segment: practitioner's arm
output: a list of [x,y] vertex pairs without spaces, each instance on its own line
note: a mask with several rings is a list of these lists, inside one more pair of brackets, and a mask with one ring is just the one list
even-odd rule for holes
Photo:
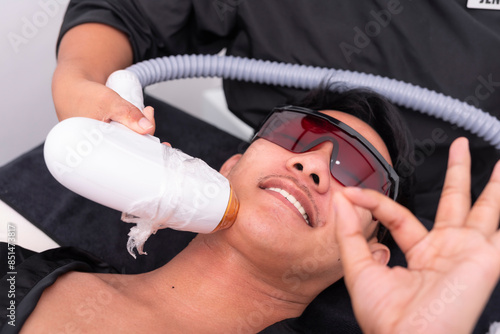
[[86,23],[70,29],[62,38],[58,53],[58,61],[52,84],[53,98],[59,121],[69,117],[82,116],[105,121],[117,121],[140,133],[154,133],[154,122],[153,111],[151,107],[146,107],[143,113],[112,90],[106,87],[105,83],[109,75],[113,72],[131,65],[133,59],[132,48],[126,35],[118,30],[106,25],[95,23]]

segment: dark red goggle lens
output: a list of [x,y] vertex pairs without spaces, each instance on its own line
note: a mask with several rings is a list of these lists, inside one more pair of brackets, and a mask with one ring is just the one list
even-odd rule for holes
[[327,120],[313,115],[284,110],[273,113],[261,128],[255,137],[264,138],[294,153],[303,153],[326,141],[332,142],[334,147],[332,153],[330,164],[331,175],[340,183],[345,186],[352,186],[373,189],[387,195],[391,195],[391,182],[385,169],[374,155],[358,140]]

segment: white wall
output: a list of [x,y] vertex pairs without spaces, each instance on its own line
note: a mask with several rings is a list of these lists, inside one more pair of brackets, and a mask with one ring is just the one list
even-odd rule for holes
[[51,98],[50,87],[51,76],[55,66],[55,42],[67,0],[30,0],[26,1],[10,0],[2,0],[0,15],[0,87],[2,102],[0,108],[0,166],[24,152],[41,143],[49,129],[57,122]]

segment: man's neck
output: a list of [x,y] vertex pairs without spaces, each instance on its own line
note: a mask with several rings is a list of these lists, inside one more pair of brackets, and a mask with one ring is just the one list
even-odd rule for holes
[[145,298],[156,311],[160,308],[164,310],[166,326],[174,333],[174,326],[181,332],[240,332],[244,333],[257,332],[281,320],[299,316],[313,297],[301,295],[287,291],[280,286],[281,277],[275,278],[265,275],[243,259],[240,254],[226,245],[219,244],[206,236],[198,236],[190,245],[166,265],[152,272],[140,276],[137,282],[143,288],[136,298]]

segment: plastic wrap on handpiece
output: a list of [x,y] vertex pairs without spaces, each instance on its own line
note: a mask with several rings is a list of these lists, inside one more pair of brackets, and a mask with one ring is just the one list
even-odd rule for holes
[[134,247],[139,254],[146,254],[142,249],[147,239],[159,229],[166,228],[203,233],[209,233],[213,231],[221,220],[229,199],[229,192],[230,188],[228,180],[201,160],[189,156],[178,150],[165,146],[163,157],[165,176],[164,174],[163,187],[160,196],[138,200],[122,213],[122,221],[136,224],[130,231],[127,246],[129,253],[134,256]]

